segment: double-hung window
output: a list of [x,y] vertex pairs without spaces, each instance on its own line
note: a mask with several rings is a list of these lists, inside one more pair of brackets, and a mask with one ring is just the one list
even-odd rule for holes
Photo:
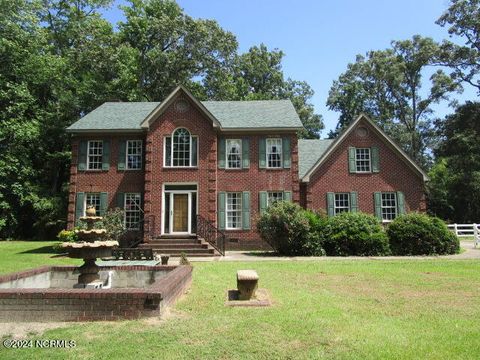
[[96,215],[98,216],[100,215],[101,205],[100,194],[98,193],[86,193],[85,196],[84,212],[83,216],[85,216],[85,212],[88,207],[94,207],[96,211]]
[[196,167],[198,162],[198,139],[196,136],[192,136],[188,130],[184,128],[179,128],[174,131],[172,135],[165,137],[164,156],[164,164],[168,167]]
[[348,193],[335,193],[334,206],[334,214],[338,214],[342,212],[346,212],[350,211],[350,194]]
[[371,159],[370,148],[356,148],[356,172],[359,173],[366,172],[370,172],[371,170]]
[[389,221],[394,219],[397,215],[397,200],[396,193],[392,192],[387,192],[389,193],[382,193],[381,196],[381,210],[382,220]]
[[87,147],[87,170],[102,170],[103,150],[103,141],[99,140],[89,140]]
[[226,164],[228,169],[238,169],[242,168],[242,139],[226,139]]
[[226,229],[242,229],[242,193],[238,192],[232,193],[226,193]]
[[283,201],[284,199],[284,192],[280,192],[276,191],[274,192],[267,192],[267,206],[269,206],[278,201]]
[[127,140],[126,145],[126,168],[129,170],[138,170],[142,168],[142,140]]
[[141,212],[142,214],[141,205],[141,195],[138,193],[125,193],[124,201],[125,201],[124,205],[125,227],[132,230],[139,230],[139,223],[141,219]]
[[266,141],[267,168],[282,168],[282,138],[267,138]]

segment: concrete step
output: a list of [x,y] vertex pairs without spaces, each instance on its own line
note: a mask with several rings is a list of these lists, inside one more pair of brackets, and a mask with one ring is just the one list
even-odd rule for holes
[[151,240],[150,240],[149,244],[198,244],[202,243],[202,241],[196,238],[189,238],[185,239],[175,238],[155,238]]
[[138,246],[141,248],[153,248],[172,249],[208,249],[209,245],[206,243],[181,244],[175,243],[149,243],[147,244],[142,244]]
[[172,256],[175,256],[172,254],[177,254],[178,257],[182,253],[184,253],[188,256],[195,255],[204,256],[215,255],[215,251],[213,248],[191,249],[193,248],[185,249],[172,249],[166,248],[152,247],[153,252],[159,253],[162,254],[168,254]]

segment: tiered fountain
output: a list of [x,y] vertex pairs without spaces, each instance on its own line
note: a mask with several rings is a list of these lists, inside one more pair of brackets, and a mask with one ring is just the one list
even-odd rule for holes
[[66,242],[61,245],[68,252],[68,256],[72,258],[80,258],[84,260],[84,264],[78,268],[79,273],[78,282],[75,286],[77,288],[102,288],[103,284],[99,275],[100,268],[96,263],[97,258],[112,256],[112,249],[120,244],[116,241],[103,240],[107,234],[106,229],[95,229],[94,224],[104,218],[96,215],[96,211],[94,207],[88,207],[86,211],[86,216],[80,218],[79,220],[86,224],[87,229],[76,230],[79,238],[79,242]]

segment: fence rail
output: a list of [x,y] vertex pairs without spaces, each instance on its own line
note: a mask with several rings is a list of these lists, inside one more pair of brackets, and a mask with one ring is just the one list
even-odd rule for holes
[[451,230],[459,237],[473,237],[474,239],[474,247],[477,247],[477,245],[480,245],[480,224],[458,224],[454,223],[456,224],[449,224],[448,227]]

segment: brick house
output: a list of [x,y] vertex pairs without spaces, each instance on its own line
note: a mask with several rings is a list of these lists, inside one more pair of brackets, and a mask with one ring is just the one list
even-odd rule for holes
[[425,211],[424,184],[426,174],[369,119],[361,115],[337,140],[297,140],[296,132],[303,127],[290,100],[254,101],[199,101],[180,85],[162,102],[106,103],[86,115],[66,130],[73,135],[68,215],[68,227],[73,228],[77,219],[84,215],[87,205],[93,205],[101,215],[109,208],[119,207],[125,210],[125,225],[134,231],[143,230],[143,246],[157,247],[161,238],[168,239],[168,246],[175,247],[175,238],[196,236],[197,228],[209,222],[227,235],[226,249],[243,248],[256,249],[266,247],[255,231],[257,217],[274,200],[294,201],[310,209],[324,209],[332,216],[341,211],[362,211],[375,214],[386,222],[406,211]]

